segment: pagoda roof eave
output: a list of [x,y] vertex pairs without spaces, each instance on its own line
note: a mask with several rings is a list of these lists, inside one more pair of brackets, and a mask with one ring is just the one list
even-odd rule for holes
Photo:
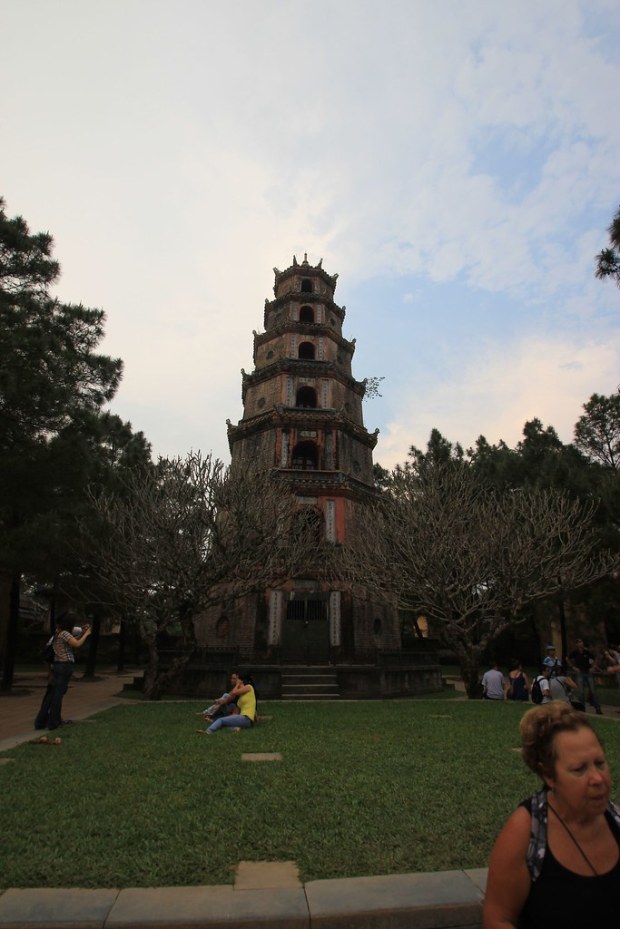
[[361,397],[365,394],[367,380],[359,381],[340,369],[334,361],[291,358],[281,358],[263,368],[255,369],[250,374],[242,370],[242,399],[245,399],[245,392],[248,386],[267,380],[279,374],[295,374],[299,376],[312,376],[317,377],[328,376],[342,383]]
[[255,344],[260,345],[275,337],[285,334],[286,332],[305,333],[309,335],[326,335],[333,339],[338,345],[347,349],[353,354],[355,350],[355,342],[348,340],[328,325],[324,323],[304,323],[292,320],[286,320],[277,326],[255,335]]
[[339,410],[311,409],[294,409],[278,406],[255,416],[250,419],[240,420],[236,426],[228,422],[228,430],[229,444],[232,440],[237,441],[243,437],[275,427],[294,427],[307,429],[313,427],[324,428],[327,420],[332,428],[346,433],[353,436],[368,447],[374,449],[378,441],[379,429],[371,434],[362,426],[355,423]]
[[274,473],[281,479],[292,485],[295,492],[302,493],[313,489],[317,494],[325,492],[339,496],[347,496],[354,499],[360,497],[377,499],[380,492],[374,485],[370,485],[342,471],[322,471],[274,468]]

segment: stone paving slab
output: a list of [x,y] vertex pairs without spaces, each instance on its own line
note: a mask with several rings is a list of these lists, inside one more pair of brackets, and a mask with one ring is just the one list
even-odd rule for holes
[[229,886],[164,888],[143,890],[129,889],[121,891],[105,925],[106,929],[206,929],[242,929],[246,927],[261,927],[279,929],[309,929],[310,921],[303,889],[236,890]]
[[300,880],[298,867],[296,861],[278,861],[274,862],[254,861],[240,861],[237,867],[234,888],[238,890],[277,888],[299,888],[303,886]]
[[468,869],[463,872],[482,893],[483,897],[486,893],[486,889],[488,872],[488,868],[480,868],[476,869]]
[[9,889],[0,896],[0,926],[4,929],[73,929],[101,929],[119,894],[118,889],[68,889],[49,888],[45,889]]
[[481,925],[482,893],[463,871],[420,874],[390,875],[386,876],[314,881],[305,885],[313,929],[398,929],[463,929]]
[[254,762],[282,761],[282,753],[244,753],[241,756],[241,761]]

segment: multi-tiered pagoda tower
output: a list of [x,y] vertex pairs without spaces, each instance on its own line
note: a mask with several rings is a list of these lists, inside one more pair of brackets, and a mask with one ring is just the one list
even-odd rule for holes
[[[329,542],[345,543],[353,525],[363,525],[366,509],[376,497],[372,455],[378,432],[370,434],[364,427],[362,405],[366,382],[356,380],[351,373],[356,340],[347,341],[342,332],[346,309],[333,302],[338,277],[323,270],[321,261],[312,267],[305,256],[283,271],[275,269],[274,299],[265,301],[263,333],[254,332],[254,371],[242,374],[243,417],[235,426],[228,420],[228,437],[233,462],[248,460],[279,472],[283,493],[294,493],[301,507],[310,507]],[[338,666],[341,692],[401,692],[403,669],[399,656],[401,646],[400,625],[396,606],[372,602],[363,591],[354,590],[345,582],[322,580],[309,565],[303,574],[264,590],[260,595],[237,598],[208,613],[201,637],[211,652],[229,649],[244,666],[261,663],[261,683],[277,694],[277,668],[295,664]],[[378,670],[379,656],[396,656],[396,679],[390,685],[385,673]],[[272,664],[272,678],[266,669]]]

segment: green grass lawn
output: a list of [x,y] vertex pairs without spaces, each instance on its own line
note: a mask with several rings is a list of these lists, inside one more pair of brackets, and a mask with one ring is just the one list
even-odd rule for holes
[[[261,712],[273,718],[240,735],[221,732],[209,738],[196,734],[198,703],[130,703],[63,730],[61,747],[24,744],[4,754],[15,762],[0,767],[0,886],[113,887],[229,883],[238,860],[291,860],[299,863],[302,880],[485,866],[497,831],[515,805],[538,786],[516,752],[521,705],[419,699],[394,701],[311,704],[263,703]],[[613,769],[620,776],[620,728],[615,719],[595,718]],[[283,762],[242,763],[243,752],[281,752]]]

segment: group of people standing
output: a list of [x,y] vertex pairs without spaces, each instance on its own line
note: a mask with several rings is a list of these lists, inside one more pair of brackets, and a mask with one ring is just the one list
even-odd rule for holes
[[548,703],[556,699],[571,704],[577,709],[584,711],[588,702],[598,715],[603,715],[595,684],[594,675],[598,673],[616,674],[620,685],[620,655],[613,645],[606,650],[600,664],[581,638],[576,640],[575,647],[569,654],[566,663],[558,656],[554,645],[548,645],[539,673],[530,681],[520,662],[515,660],[507,676],[500,671],[497,662],[482,676],[483,698],[489,700],[509,700]]

